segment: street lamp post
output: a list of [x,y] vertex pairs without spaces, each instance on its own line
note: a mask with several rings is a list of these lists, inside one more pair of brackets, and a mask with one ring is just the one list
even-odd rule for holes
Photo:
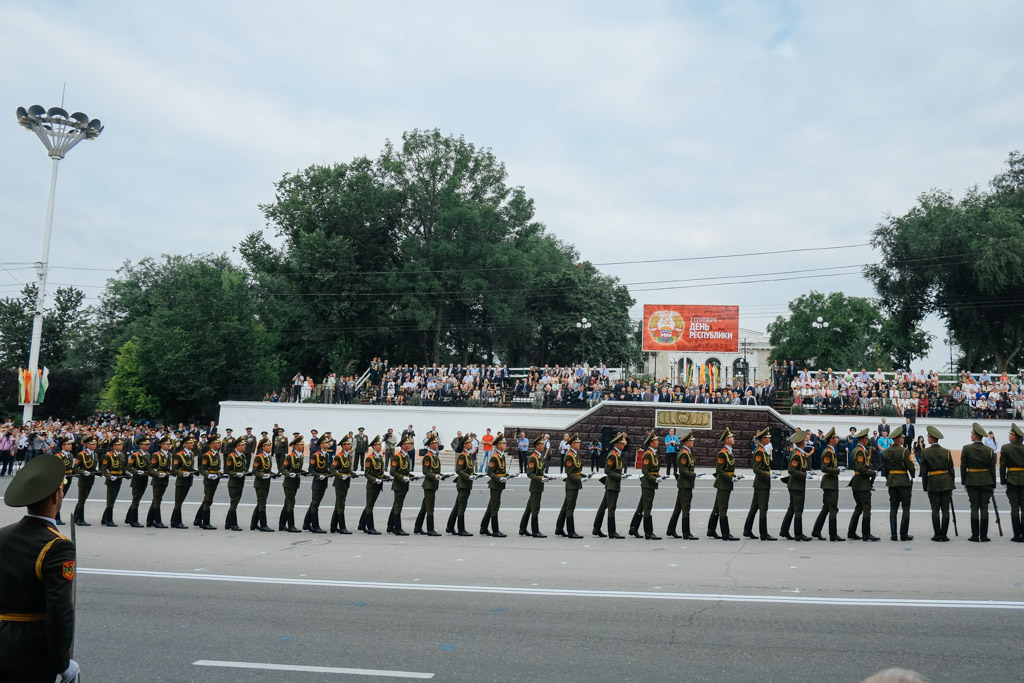
[[584,362],[587,361],[586,355],[585,342],[586,332],[592,327],[592,323],[588,321],[587,317],[583,317],[575,323],[576,328],[581,332],[581,346],[583,350]]
[[49,196],[44,230],[42,256],[37,268],[37,279],[36,302],[30,349],[29,374],[32,383],[30,400],[23,406],[23,423],[31,422],[36,397],[38,393],[38,363],[41,338],[50,241],[54,206],[58,164],[68,151],[84,139],[94,139],[102,132],[103,127],[99,119],[90,119],[80,111],[69,115],[63,108],[55,107],[45,110],[40,105],[34,105],[27,110],[22,107],[17,108],[16,115],[19,124],[37,135],[46,148],[52,164]]

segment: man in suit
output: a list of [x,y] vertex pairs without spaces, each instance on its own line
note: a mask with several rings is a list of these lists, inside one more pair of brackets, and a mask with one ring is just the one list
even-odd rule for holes
[[903,426],[903,434],[906,444],[913,445],[916,435],[915,425],[912,422],[910,417],[907,417],[904,425]]
[[884,416],[877,428],[877,432],[879,437],[884,436],[888,436],[890,433],[890,425],[888,425]]

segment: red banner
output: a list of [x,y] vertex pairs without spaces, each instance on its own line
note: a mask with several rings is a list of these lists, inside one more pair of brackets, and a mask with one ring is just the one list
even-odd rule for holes
[[643,351],[681,351],[738,352],[739,306],[670,305],[666,306],[644,305],[644,324]]

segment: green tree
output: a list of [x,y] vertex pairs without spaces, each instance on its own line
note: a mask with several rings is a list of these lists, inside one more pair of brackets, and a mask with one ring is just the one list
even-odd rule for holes
[[938,314],[944,321],[963,353],[962,366],[975,369],[994,366],[1003,372],[1020,360],[1024,341],[1024,320],[1019,311],[1024,299],[1024,153],[1011,152],[1004,170],[991,181],[988,192],[973,186],[960,201],[945,192],[934,190],[920,195],[916,206],[902,216],[888,216],[873,230],[871,243],[882,255],[881,263],[867,268],[865,274],[871,280],[885,307],[893,312],[893,336],[911,332],[929,312]]
[[[772,348],[770,360],[794,360],[814,369],[833,369],[838,370],[881,367],[886,370],[910,367],[910,361],[924,353],[929,346],[929,335],[918,327],[907,335],[868,298],[847,296],[837,292],[826,294],[813,291],[790,302],[788,318],[778,317],[767,328]],[[819,317],[823,320],[821,327],[814,327]]]
[[113,375],[110,379],[104,392],[104,399],[114,411],[122,415],[129,415],[139,418],[151,418],[159,416],[160,407],[158,401],[148,393],[144,385],[144,375],[142,363],[140,359],[140,343],[136,336],[122,344],[118,353]]

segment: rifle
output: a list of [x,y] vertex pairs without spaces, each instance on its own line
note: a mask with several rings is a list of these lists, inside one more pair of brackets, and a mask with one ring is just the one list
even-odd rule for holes
[[950,508],[954,529],[955,536],[958,536],[958,531],[956,515],[955,510],[955,505],[954,507],[952,496],[950,498]]
[[1004,535],[998,508],[996,501],[995,491],[995,487],[993,487],[993,491],[992,502],[998,528],[1000,537]]

